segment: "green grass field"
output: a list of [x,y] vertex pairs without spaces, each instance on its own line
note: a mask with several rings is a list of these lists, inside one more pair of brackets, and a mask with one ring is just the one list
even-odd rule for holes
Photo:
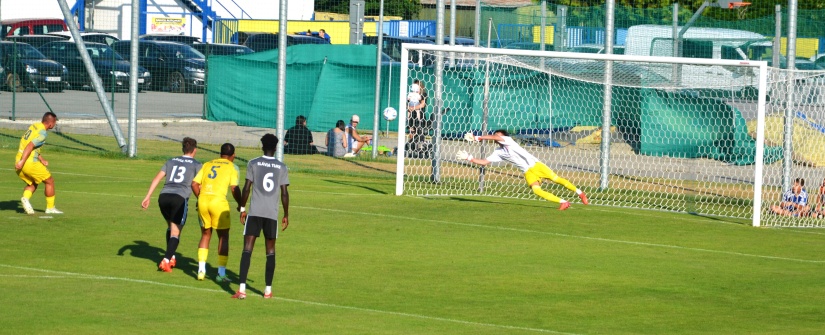
[[[66,214],[47,218],[42,189],[31,200],[38,214],[28,217],[19,205],[23,184],[14,174],[12,163],[20,133],[0,128],[0,155],[8,162],[2,168],[0,210],[4,239],[0,246],[1,301],[0,334],[108,334],[135,333],[219,334],[265,332],[294,334],[822,334],[825,330],[825,231],[751,228],[746,221],[708,218],[673,213],[578,205],[562,213],[546,202],[474,197],[424,198],[394,196],[393,162],[343,161],[321,156],[286,158],[290,166],[291,224],[278,241],[274,299],[264,300],[264,249],[260,240],[253,255],[246,301],[229,299],[238,285],[195,280],[198,221],[191,216],[183,231],[177,267],[173,273],[158,272],[156,266],[165,249],[165,225],[155,203],[145,212],[139,206],[150,182],[166,158],[180,153],[178,143],[139,141],[141,159],[123,159],[110,138],[52,133],[44,150],[57,184],[57,206]],[[228,273],[236,281],[242,244],[241,228],[234,213]],[[239,148],[238,166],[259,155],[258,148]],[[196,158],[205,161],[216,157],[217,146],[203,145]],[[217,240],[213,240],[209,263],[215,266]],[[208,279],[216,270],[210,266]]]

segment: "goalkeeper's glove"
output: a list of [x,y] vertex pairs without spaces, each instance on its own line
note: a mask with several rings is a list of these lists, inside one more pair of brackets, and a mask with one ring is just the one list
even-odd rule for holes
[[472,161],[474,157],[466,152],[467,151],[458,151],[456,154],[456,158],[459,160],[463,160]]
[[474,136],[472,132],[468,132],[464,134],[464,139],[469,142],[476,142],[480,141],[479,136]]

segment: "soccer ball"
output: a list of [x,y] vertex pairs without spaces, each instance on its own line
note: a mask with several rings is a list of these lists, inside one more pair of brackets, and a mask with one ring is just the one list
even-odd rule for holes
[[383,115],[386,121],[392,121],[396,119],[398,115],[398,112],[392,107],[387,107],[387,108],[383,110]]

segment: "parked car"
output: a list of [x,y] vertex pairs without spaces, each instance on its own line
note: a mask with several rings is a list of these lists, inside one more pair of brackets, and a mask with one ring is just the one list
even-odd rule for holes
[[[129,89],[130,63],[123,58],[106,44],[89,42],[85,44],[87,52],[91,59],[94,67],[101,79],[105,89]],[[74,42],[64,41],[46,43],[39,49],[43,54],[67,67],[68,71],[65,79],[73,88],[80,88],[84,86],[92,87],[90,74],[86,70],[76,46]],[[151,75],[145,67],[139,67],[138,86],[140,91],[151,84]]]
[[4,82],[8,89],[12,89],[18,91],[22,91],[26,88],[31,87],[43,87],[52,92],[62,92],[66,85],[65,81],[65,77],[68,71],[66,67],[56,61],[48,59],[35,48],[30,45],[23,43],[16,43],[5,41],[0,42],[0,59],[2,59],[2,67],[5,68],[5,78]]
[[[408,37],[382,36],[382,52],[388,55],[396,62],[400,62],[401,58],[401,43],[435,44],[434,42],[424,39]],[[377,44],[377,36],[364,36],[362,40],[364,45],[373,45]],[[419,63],[420,57],[418,52],[411,52],[409,56],[409,62],[414,63]]]
[[[507,49],[530,50],[541,50],[541,43],[525,42],[514,42],[504,46],[503,48]],[[554,45],[550,44],[545,44],[544,51],[554,51]]]
[[33,18],[29,19],[11,19],[0,21],[0,37],[27,35],[43,35],[51,32],[64,31],[68,31],[68,28],[62,18]]
[[815,55],[810,58],[810,61],[814,63],[818,66],[822,68],[825,68],[825,53],[821,53],[816,55]]
[[[203,89],[205,84],[205,56],[190,46],[179,43],[163,41],[142,40],[139,44],[139,65],[148,69],[152,76],[152,88],[160,90],[164,89],[174,92],[184,92]],[[113,49],[129,60],[131,40],[114,42]]]
[[183,35],[163,34],[147,34],[139,36],[139,39],[142,40],[163,41],[174,42],[191,45],[196,43],[200,43],[200,38],[192,36]]
[[[585,53],[598,54],[605,54],[605,46],[602,44],[582,44],[571,48],[567,51],[572,52]],[[624,54],[624,46],[620,45],[613,45],[613,54],[622,55]]]
[[[107,33],[99,32],[80,32],[80,36],[84,42],[102,43],[107,45],[111,47],[113,43],[120,40],[119,38],[113,35]],[[49,35],[57,36],[69,41],[74,41],[73,37],[70,32],[66,31],[64,32],[57,32],[49,33]]]
[[5,40],[20,43],[25,43],[30,45],[36,48],[38,48],[44,44],[54,41],[58,41],[65,40],[61,37],[50,35],[20,35],[16,36],[7,36]]
[[[277,49],[278,47],[279,34],[275,33],[250,33],[246,38],[243,44],[256,52]],[[293,35],[287,34],[287,47],[289,46],[301,44],[330,44],[322,38],[303,35]]]
[[191,46],[200,52],[205,55],[241,55],[245,54],[254,53],[254,51],[248,47],[242,45],[228,44],[202,43],[194,44]]

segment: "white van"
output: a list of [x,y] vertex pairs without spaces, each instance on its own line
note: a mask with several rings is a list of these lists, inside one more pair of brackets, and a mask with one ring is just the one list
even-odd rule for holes
[[[682,57],[695,58],[745,60],[761,60],[764,56],[761,52],[771,45],[771,41],[764,36],[753,32],[722,28],[710,28],[690,27],[683,36],[681,45]],[[756,71],[750,68],[694,65],[681,65],[681,85],[685,87],[708,88],[716,88],[734,90],[756,85]],[[673,56],[673,27],[662,25],[639,25],[629,27],[624,50],[626,55],[653,56]],[[662,64],[650,67],[653,71],[665,78],[672,78],[674,71],[671,65]]]

